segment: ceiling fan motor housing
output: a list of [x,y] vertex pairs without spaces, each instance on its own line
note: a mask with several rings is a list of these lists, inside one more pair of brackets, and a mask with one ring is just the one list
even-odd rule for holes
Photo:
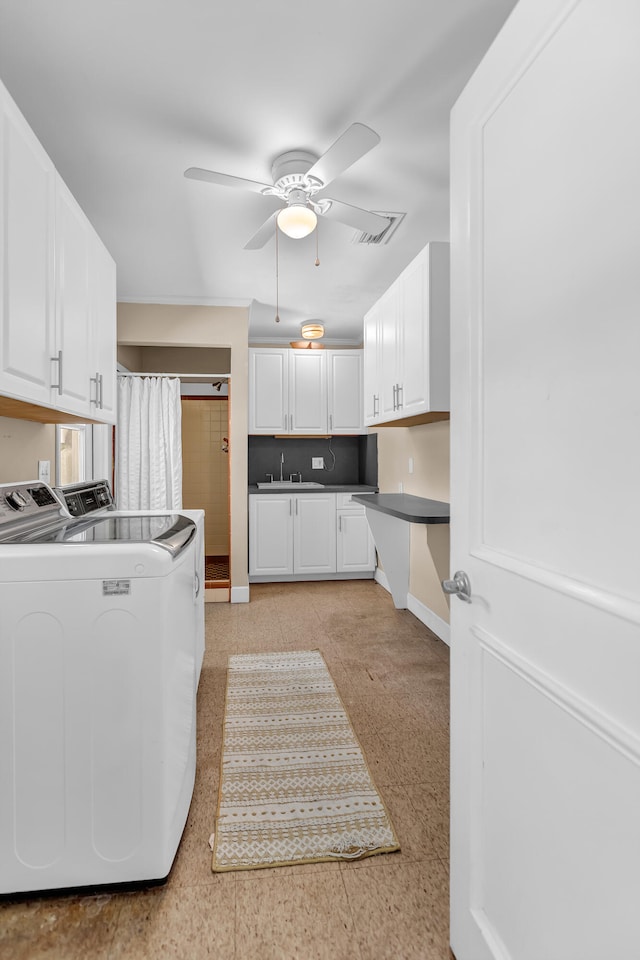
[[318,178],[306,176],[307,172],[317,161],[317,156],[307,151],[291,151],[277,157],[274,161],[272,167],[272,175],[274,183],[273,193],[290,202],[306,203],[312,195],[320,190],[324,184]]

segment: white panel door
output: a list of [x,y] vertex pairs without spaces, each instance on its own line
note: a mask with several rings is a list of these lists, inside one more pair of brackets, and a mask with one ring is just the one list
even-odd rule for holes
[[300,434],[326,434],[328,429],[327,416],[326,356],[323,350],[289,350],[289,409],[290,415],[289,432]]
[[336,494],[316,494],[295,495],[294,500],[294,573],[300,574],[323,573],[336,573]]
[[0,359],[0,393],[46,405],[51,402],[51,359],[54,349],[54,193],[55,171],[53,165],[12,100],[0,83],[0,316],[1,324]]
[[293,498],[289,495],[250,495],[249,500],[249,575],[280,575],[293,574]]
[[456,960],[596,960],[640,955],[640,595],[639,578],[640,484],[640,268],[640,125],[638,121],[640,6],[635,0],[522,0],[452,112],[452,571],[465,570],[471,583],[471,603],[452,597],[452,759],[451,938]]
[[249,349],[249,434],[278,434],[285,433],[289,430],[288,409],[288,360],[289,350]]
[[328,431],[332,434],[354,434],[363,432],[363,417],[362,413],[363,397],[362,376],[363,350],[337,350],[327,352],[328,367],[327,372],[328,396]]

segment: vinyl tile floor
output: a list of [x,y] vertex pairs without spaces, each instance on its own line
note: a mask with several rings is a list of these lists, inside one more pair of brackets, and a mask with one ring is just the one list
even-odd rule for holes
[[[5,960],[201,960],[445,960],[452,958],[448,945],[448,805],[449,665],[448,648],[408,611],[395,610],[389,594],[372,580],[251,585],[250,604],[211,604],[206,609],[207,646],[198,695],[198,761],[195,790],[183,837],[169,879],[163,886],[136,891],[32,897],[0,904],[0,956]],[[349,863],[336,862],[220,874],[212,873],[208,840],[213,829],[218,785],[227,659],[230,654],[299,649],[321,649],[361,744],[375,783],[387,804],[402,850]]]

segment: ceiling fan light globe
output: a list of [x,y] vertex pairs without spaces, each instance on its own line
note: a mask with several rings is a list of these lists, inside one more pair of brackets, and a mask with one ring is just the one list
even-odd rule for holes
[[291,238],[296,239],[302,238],[310,234],[315,228],[317,224],[317,217],[314,211],[309,207],[304,204],[293,204],[286,207],[278,213],[277,220],[278,226],[282,232]]

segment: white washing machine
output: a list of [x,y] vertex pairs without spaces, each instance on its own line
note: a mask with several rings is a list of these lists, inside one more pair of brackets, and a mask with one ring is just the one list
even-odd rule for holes
[[113,511],[107,484],[94,484],[72,491],[77,498],[75,519],[44,482],[0,484],[0,839],[0,894],[74,887],[164,880],[170,870],[187,817],[194,785],[196,753],[196,691],[202,659],[204,633],[202,512],[124,514]]

